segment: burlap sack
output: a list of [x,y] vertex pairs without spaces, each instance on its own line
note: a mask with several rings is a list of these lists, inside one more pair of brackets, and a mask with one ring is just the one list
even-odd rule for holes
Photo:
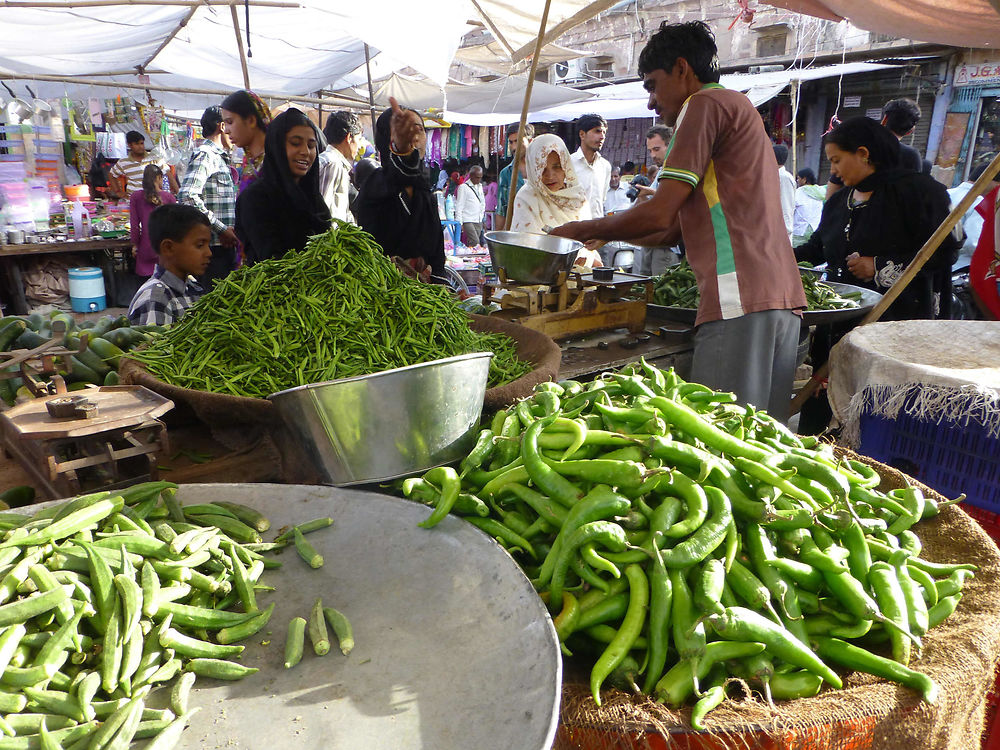
[[[609,750],[682,748],[686,750],[721,750],[725,748],[760,750],[979,750],[988,691],[993,685],[1000,648],[1000,551],[978,524],[956,506],[945,508],[937,518],[920,523],[916,530],[923,543],[923,558],[939,562],[970,562],[980,566],[975,578],[967,582],[957,612],[923,638],[924,651],[910,666],[931,676],[940,688],[939,702],[932,706],[924,703],[914,691],[861,673],[846,673],[843,690],[825,689],[815,698],[777,702],[777,712],[755,697],[726,701],[706,718],[707,734],[690,730],[690,707],[676,712],[648,698],[637,698],[621,692],[602,692],[602,707],[596,707],[586,683],[587,674],[568,660],[555,750]],[[882,477],[882,490],[904,487],[907,480],[896,470],[872,460],[848,454],[875,467]],[[943,500],[937,493],[911,479],[927,495]]]
[[[122,383],[141,385],[178,403],[189,406],[201,422],[209,426],[215,439],[233,450],[245,450],[281,427],[281,418],[270,402],[264,399],[241,397],[179,387],[165,383],[149,372],[145,365],[126,357],[121,362],[119,373]],[[470,327],[479,332],[503,333],[515,340],[518,358],[533,365],[532,370],[520,378],[506,385],[487,390],[484,399],[484,414],[490,414],[530,395],[536,384],[557,378],[562,351],[550,338],[541,333],[514,323],[486,316],[470,315]]]

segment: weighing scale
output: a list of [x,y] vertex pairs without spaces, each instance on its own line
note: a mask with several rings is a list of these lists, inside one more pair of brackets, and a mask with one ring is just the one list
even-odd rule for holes
[[[497,268],[499,284],[483,284],[483,305],[497,300],[502,309],[496,315],[541,332],[557,341],[598,331],[625,328],[632,332],[643,331],[646,320],[646,306],[652,299],[653,281],[650,277],[631,274],[609,269],[595,269],[591,272],[559,271],[553,283],[546,285],[531,285],[509,280],[505,268]],[[634,285],[643,285],[644,293],[637,300],[633,289]],[[493,300],[497,289],[503,289],[506,293]]]
[[165,425],[157,419],[173,407],[173,403],[142,386],[93,386],[67,395],[65,392],[33,399],[0,413],[0,436],[5,454],[16,459],[35,481],[37,487],[51,498],[63,497],[89,490],[119,488],[141,481],[158,479],[157,456],[168,451],[168,439]]

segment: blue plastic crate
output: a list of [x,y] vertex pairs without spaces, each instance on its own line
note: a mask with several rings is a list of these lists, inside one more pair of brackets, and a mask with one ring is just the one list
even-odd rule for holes
[[965,493],[967,503],[1000,514],[1000,440],[989,436],[985,427],[974,421],[962,425],[946,420],[938,424],[913,417],[902,411],[895,420],[863,413],[860,422],[860,452],[898,469],[915,478],[949,498]]

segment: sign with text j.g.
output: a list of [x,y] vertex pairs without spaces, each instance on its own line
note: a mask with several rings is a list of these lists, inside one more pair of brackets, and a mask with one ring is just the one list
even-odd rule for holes
[[955,86],[964,86],[1000,85],[1000,60],[977,64],[963,64],[957,70],[955,76]]

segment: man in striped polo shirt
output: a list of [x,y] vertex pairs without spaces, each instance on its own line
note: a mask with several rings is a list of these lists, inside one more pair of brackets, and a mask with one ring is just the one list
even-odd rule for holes
[[141,132],[133,130],[126,133],[126,142],[128,149],[128,155],[117,162],[110,171],[110,176],[120,188],[116,193],[120,197],[128,198],[135,192],[142,189],[143,172],[148,164],[157,164],[162,170],[168,181],[169,188],[172,193],[177,194],[179,187],[173,172],[163,160],[158,160],[149,156],[145,144],[145,137]]
[[579,240],[627,240],[650,246],[676,244],[679,229],[698,282],[700,297],[691,380],[719,389],[734,391],[741,401],[765,409],[780,420],[788,417],[800,324],[799,311],[807,306],[801,282],[783,220],[773,150],[759,115],[745,94],[720,87],[717,48],[711,31],[704,22],[663,24],[640,54],[639,72],[650,95],[649,105],[674,132],[651,199],[627,211],[603,219],[567,224],[552,233]]

